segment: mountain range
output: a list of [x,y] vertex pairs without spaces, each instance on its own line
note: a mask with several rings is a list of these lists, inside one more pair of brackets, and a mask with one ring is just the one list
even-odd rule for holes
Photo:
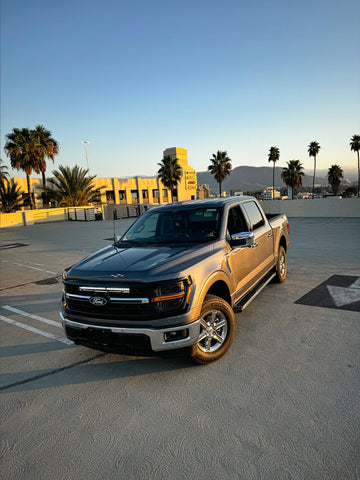
[[[260,167],[240,166],[233,169],[228,177],[222,182],[222,191],[226,191],[229,195],[230,190],[241,191],[258,191],[263,190],[268,187],[272,186],[273,167]],[[197,185],[205,184],[209,185],[210,191],[217,194],[219,189],[218,184],[210,172],[197,172]],[[315,185],[328,186],[327,170],[319,170],[315,178]],[[281,179],[282,167],[275,167],[275,188],[281,188],[287,187]],[[305,175],[303,178],[303,186],[308,187],[312,187],[313,175],[310,171],[305,170]],[[356,172],[352,170],[348,171],[344,169],[344,179],[349,179],[352,181],[356,179]]]

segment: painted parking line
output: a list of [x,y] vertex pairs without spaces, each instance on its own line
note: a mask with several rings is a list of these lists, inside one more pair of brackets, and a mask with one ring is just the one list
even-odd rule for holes
[[1,320],[7,323],[24,329],[31,332],[50,339],[63,343],[67,345],[73,345],[75,344],[71,340],[60,337],[60,336],[45,332],[34,327],[27,325],[4,316],[0,315],[0,320]]
[[44,269],[39,268],[28,265],[26,265],[18,263],[13,262],[14,265],[16,265],[20,266],[24,268],[32,269],[40,271],[44,271],[44,272],[56,275],[57,273],[52,271],[48,271]]
[[11,262],[8,260],[2,260],[3,263],[9,263],[25,268],[41,271],[55,275],[59,275],[58,274],[57,272],[49,271],[45,269],[36,267],[29,265],[25,265],[22,263],[15,262]]
[[45,323],[49,325],[55,326],[59,328],[63,328],[60,322],[56,322],[52,320],[36,315],[32,314],[10,306],[8,305],[4,305],[6,306],[2,306],[2,308],[17,314],[34,319],[35,320]]

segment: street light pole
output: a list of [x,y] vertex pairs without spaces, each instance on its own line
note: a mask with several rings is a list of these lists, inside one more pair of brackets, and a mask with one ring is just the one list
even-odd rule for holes
[[89,169],[88,155],[87,148],[87,144],[91,143],[88,141],[81,141],[81,143],[85,145],[86,154],[87,166],[88,171]]

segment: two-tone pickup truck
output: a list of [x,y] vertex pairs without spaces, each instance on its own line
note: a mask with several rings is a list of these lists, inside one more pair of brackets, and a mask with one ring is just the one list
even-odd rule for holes
[[189,355],[199,364],[206,364],[221,358],[229,348],[234,338],[235,322],[233,308],[244,309],[251,301],[272,279],[283,282],[287,272],[286,254],[289,242],[289,225],[285,215],[265,215],[256,198],[244,196],[177,203],[149,209],[114,244],[99,251],[63,272],[64,285],[62,319],[67,337],[76,343],[94,348],[129,354],[159,354],[176,349]]

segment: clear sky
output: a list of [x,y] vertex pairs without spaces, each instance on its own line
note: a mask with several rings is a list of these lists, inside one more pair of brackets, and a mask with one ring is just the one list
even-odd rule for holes
[[[360,0],[256,0],[251,2],[240,0],[70,0],[1,0],[1,149],[4,145],[5,135],[15,127],[33,127],[42,123],[60,143],[61,149],[54,164],[86,166],[85,148],[81,140],[89,140],[88,153],[91,172],[101,177],[144,175],[155,175],[164,149],[175,146],[188,149],[189,164],[199,171],[206,170],[212,153],[226,149],[234,166],[265,166],[270,146],[280,147],[280,167],[291,159],[300,159],[306,169],[312,167],[313,161],[307,155],[307,145],[314,139],[321,144],[317,166],[327,169],[331,164],[357,167],[356,153],[350,151],[349,142],[353,134],[360,134]],[[2,149],[2,160],[7,160]]]

